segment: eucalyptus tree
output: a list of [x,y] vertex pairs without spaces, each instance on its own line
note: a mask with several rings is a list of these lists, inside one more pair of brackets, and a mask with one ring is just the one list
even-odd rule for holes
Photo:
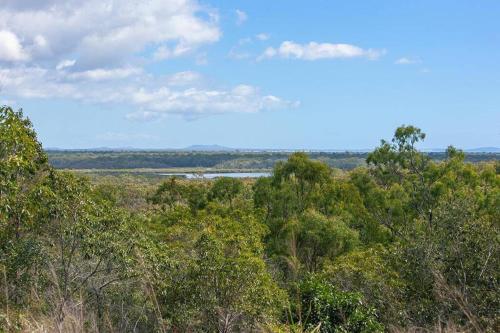
[[40,207],[39,202],[32,199],[41,189],[41,183],[46,176],[48,168],[47,159],[41,145],[37,140],[35,132],[30,121],[24,117],[21,110],[15,112],[11,107],[0,107],[0,264],[2,265],[5,302],[20,303],[26,295],[26,291],[24,287],[29,286],[32,280],[31,270],[40,258],[41,245],[32,232],[41,227],[36,218],[36,212]]

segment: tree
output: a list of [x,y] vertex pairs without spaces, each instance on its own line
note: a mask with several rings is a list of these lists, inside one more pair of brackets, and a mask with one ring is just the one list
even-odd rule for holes
[[[443,325],[453,325],[458,330],[476,332],[496,332],[498,327],[500,251],[499,231],[500,211],[500,179],[498,162],[468,164],[464,153],[450,146],[442,160],[435,161],[415,147],[426,136],[417,128],[409,126],[398,127],[391,142],[384,142],[367,157],[368,166],[340,173],[302,153],[291,154],[288,160],[276,164],[272,177],[244,181],[227,178],[193,181],[171,178],[156,186],[156,179],[131,176],[93,176],[88,179],[74,172],[60,172],[50,166],[30,122],[19,112],[3,106],[0,110],[0,322],[0,331],[34,331],[43,328],[50,331],[233,332],[273,329],[280,332],[380,332],[387,326],[395,329],[442,330]],[[206,155],[210,163],[231,157]]]
[[[500,252],[498,203],[489,202],[483,207],[482,195],[467,186],[444,196],[434,211],[433,225],[429,225],[420,221],[399,245],[397,254],[398,269],[402,277],[408,282],[408,308],[414,321],[420,325],[434,321],[438,318],[455,322],[468,327],[474,331],[494,331],[499,319],[492,311],[499,306],[500,300],[498,296],[499,282],[498,272],[500,265],[498,258]],[[492,211],[488,205],[492,203],[498,207]],[[484,184],[480,187],[479,191],[484,191]],[[409,301],[419,299],[417,303]]]
[[[88,312],[95,321],[95,330],[102,330],[110,305],[106,291],[131,277],[134,243],[137,238],[125,214],[116,209],[107,201],[95,193],[87,181],[75,175],[54,170],[47,164],[47,159],[29,121],[24,119],[21,111],[15,112],[6,106],[0,109],[0,255],[3,277],[0,283],[4,292],[0,298],[0,304],[5,305],[5,326],[0,329],[11,330],[24,310],[35,316],[47,316],[46,325],[48,329],[63,331],[69,329],[68,317],[74,318],[75,313]],[[14,315],[8,311],[11,304],[15,306]]]
[[232,207],[234,199],[242,192],[244,187],[243,183],[240,179],[228,177],[218,177],[214,182],[208,194],[209,200],[213,201],[217,201],[223,203],[228,203]]
[[263,257],[263,246],[261,242],[265,229],[250,216],[244,215],[229,217],[203,214],[198,216],[196,221],[185,221],[171,228],[170,234],[173,241],[170,245],[175,248],[175,257],[183,259],[183,264],[169,272],[169,282],[164,285],[164,290],[160,292],[167,314],[171,316],[173,327],[184,330],[191,329],[202,329],[210,331],[231,332],[250,328],[273,319],[280,312],[284,296],[268,272]]
[[26,295],[24,287],[28,286],[32,281],[32,269],[40,259],[41,245],[32,232],[41,227],[36,218],[36,212],[40,207],[40,203],[32,200],[33,195],[42,190],[40,185],[47,173],[48,166],[46,157],[29,120],[24,117],[21,110],[16,112],[9,107],[0,107],[0,263],[3,267],[6,296],[6,302],[20,303]]
[[169,179],[161,184],[156,191],[151,197],[150,199],[152,203],[162,205],[164,209],[169,208],[173,208],[174,205],[182,202],[184,196],[185,188],[184,184],[181,184],[179,180],[175,177],[169,177]]
[[270,254],[276,256],[295,256],[296,237],[301,227],[301,217],[306,210],[322,209],[325,205],[319,198],[331,180],[331,169],[322,162],[310,160],[305,153],[293,153],[286,162],[280,162],[276,164],[271,179],[259,179],[254,186],[254,204],[258,211],[264,209],[264,221],[271,231],[266,240]]
[[38,217],[46,226],[44,232],[39,235],[44,241],[44,253],[46,257],[44,264],[40,271],[50,282],[45,292],[54,293],[56,289],[60,296],[54,302],[58,306],[54,310],[58,319],[58,324],[62,324],[65,316],[72,309],[76,295],[86,294],[86,301],[95,305],[94,311],[97,315],[98,325],[102,325],[104,318],[105,296],[106,292],[112,285],[127,279],[131,276],[128,266],[132,264],[136,238],[129,226],[125,215],[94,195],[87,181],[71,174],[52,171],[44,184],[47,190],[38,198],[46,208]]
[[356,333],[367,332],[383,332],[384,328],[378,321],[375,309],[368,306],[364,303],[361,295],[357,293],[347,292],[343,292],[339,290],[331,284],[322,280],[315,276],[310,276],[300,284],[301,298],[302,319],[305,323],[305,327],[319,327],[319,332],[329,333],[334,332]]
[[289,188],[294,195],[294,208],[297,213],[301,213],[307,208],[312,207],[313,203],[313,199],[317,191],[319,191],[322,185],[326,183],[331,176],[331,169],[325,164],[319,161],[313,161],[304,153],[295,153],[291,155],[286,163],[278,162],[275,167],[273,173],[273,186],[278,189],[284,189]]
[[404,300],[404,294],[407,287],[405,281],[401,278],[397,268],[391,255],[391,250],[379,244],[369,248],[358,248],[337,258],[324,267],[320,274],[322,278],[336,286],[341,290],[347,292],[356,292],[361,294],[368,305],[378,310],[379,317],[381,322],[386,325],[403,325],[410,320],[407,309],[408,307]]
[[328,218],[314,211],[307,211],[299,219],[297,225],[292,226],[295,230],[292,231],[296,240],[296,254],[301,262],[309,272],[314,272],[321,268],[323,261],[332,260],[336,257],[353,249],[357,246],[359,242],[358,233],[345,225],[340,219]]
[[407,218],[411,219],[417,215],[427,220],[430,225],[432,222],[432,211],[436,203],[436,198],[434,197],[431,189],[436,180],[436,169],[429,157],[419,152],[415,146],[418,142],[425,139],[425,135],[420,129],[413,126],[403,126],[396,129],[396,130],[391,144],[383,140],[380,147],[368,155],[367,159],[367,163],[373,166],[372,173],[384,190],[392,191],[396,185],[401,186],[404,191],[410,195],[406,203],[407,207],[406,212],[410,214]]
[[43,170],[48,169],[47,158],[42,149],[41,145],[36,139],[36,135],[29,120],[24,118],[21,110],[17,112],[8,107],[0,107],[0,222],[2,223],[4,232],[12,234],[17,240],[21,237],[26,226],[22,222],[30,217],[26,215],[28,210],[25,205],[29,203],[24,198],[28,196],[39,184],[40,179],[44,176]]

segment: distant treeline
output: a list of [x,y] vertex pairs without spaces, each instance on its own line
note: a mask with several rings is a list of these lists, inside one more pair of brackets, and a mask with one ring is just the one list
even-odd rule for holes
[[[63,169],[119,169],[142,168],[198,168],[239,169],[271,169],[279,161],[284,161],[290,156],[291,152],[194,152],[142,151],[54,151],[48,151],[49,162],[56,168]],[[313,159],[322,161],[332,167],[346,170],[350,170],[365,164],[367,153],[361,152],[313,152],[308,155]],[[500,160],[500,153],[469,153],[465,155],[467,161],[472,162]],[[445,158],[445,153],[428,153],[433,160],[441,160]]]

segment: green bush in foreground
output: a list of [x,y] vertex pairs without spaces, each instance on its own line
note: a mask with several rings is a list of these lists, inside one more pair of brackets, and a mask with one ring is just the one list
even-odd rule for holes
[[319,327],[319,331],[323,333],[348,333],[366,333],[383,332],[385,327],[378,321],[375,309],[365,304],[361,294],[352,292],[343,292],[331,284],[314,276],[306,278],[299,286],[301,297],[300,305],[302,314],[302,320],[307,328]]

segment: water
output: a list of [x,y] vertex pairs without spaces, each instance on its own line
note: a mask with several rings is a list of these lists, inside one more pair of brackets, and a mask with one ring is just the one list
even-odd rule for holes
[[220,177],[241,178],[252,178],[269,177],[271,173],[267,172],[230,172],[226,173],[204,173],[200,174],[194,173],[162,173],[159,175],[166,176],[175,176],[190,179],[212,179]]

